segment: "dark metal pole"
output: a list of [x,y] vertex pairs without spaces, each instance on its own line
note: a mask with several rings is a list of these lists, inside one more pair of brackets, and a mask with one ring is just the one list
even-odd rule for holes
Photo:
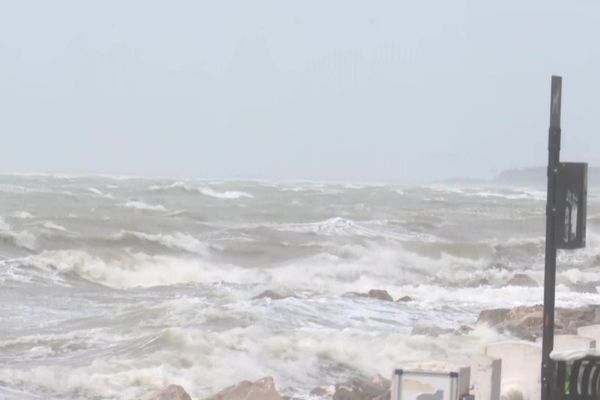
[[553,370],[550,355],[553,348],[554,330],[556,264],[556,212],[557,204],[556,194],[557,180],[560,157],[561,130],[560,125],[562,88],[562,77],[553,76],[551,87],[551,114],[550,118],[547,181],[546,235],[545,250],[544,299],[543,322],[542,371],[542,400],[551,400],[552,376]]

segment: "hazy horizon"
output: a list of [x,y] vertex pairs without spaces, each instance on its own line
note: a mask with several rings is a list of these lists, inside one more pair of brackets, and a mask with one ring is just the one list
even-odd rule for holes
[[600,51],[595,42],[600,35],[600,4],[586,0],[488,4],[473,1],[418,3],[379,2],[375,4],[345,1],[288,3],[270,1],[215,3],[202,2],[108,1],[100,3],[68,1],[29,1],[0,4],[0,131],[4,136],[0,173],[44,173],[187,177],[198,179],[423,183],[457,177],[490,178],[505,169],[546,165],[550,75],[563,75],[563,159],[600,165],[600,137],[593,134],[600,124],[600,106],[593,95],[600,90]]

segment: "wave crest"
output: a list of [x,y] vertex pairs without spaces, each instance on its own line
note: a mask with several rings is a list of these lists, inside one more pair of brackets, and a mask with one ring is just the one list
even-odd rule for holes
[[187,192],[199,193],[206,196],[221,199],[253,198],[254,196],[249,193],[241,191],[217,191],[207,186],[201,187],[197,187],[185,182],[179,181],[166,185],[154,185],[149,188],[152,191],[158,191],[179,190]]
[[178,249],[197,254],[204,255],[208,255],[208,245],[202,242],[190,235],[178,232],[170,234],[152,234],[134,231],[122,231],[113,236],[113,239],[118,241],[122,240],[133,239],[155,243],[159,244],[172,249]]
[[23,267],[33,267],[48,273],[48,278],[55,279],[57,271],[60,275],[74,274],[82,279],[116,289],[125,289],[139,287],[146,287],[165,286],[189,283],[197,283],[210,284],[223,281],[226,276],[229,282],[244,283],[254,280],[265,279],[254,271],[230,265],[215,264],[199,259],[153,255],[142,253],[127,253],[116,256],[103,256],[95,255],[79,250],[56,250],[46,251],[14,261]]
[[134,200],[123,204],[124,207],[140,210],[145,211],[155,211],[166,212],[167,210],[164,206],[160,205],[156,205],[150,204],[140,201],[136,201]]

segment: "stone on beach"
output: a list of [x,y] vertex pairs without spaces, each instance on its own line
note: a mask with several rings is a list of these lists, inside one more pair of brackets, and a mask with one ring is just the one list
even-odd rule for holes
[[233,386],[228,387],[207,399],[208,400],[282,400],[282,397],[278,391],[272,377],[266,377],[253,382],[247,381],[243,381]]
[[353,379],[344,383],[335,385],[335,392],[333,396],[333,400],[389,400],[390,396],[391,381],[379,375],[376,375],[368,379]]
[[178,385],[170,385],[166,387],[151,395],[147,400],[191,400],[190,396],[184,389],[184,388]]

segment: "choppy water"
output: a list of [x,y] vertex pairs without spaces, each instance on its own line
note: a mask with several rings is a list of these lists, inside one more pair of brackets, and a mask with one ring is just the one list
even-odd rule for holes
[[[77,178],[50,176],[2,176],[0,186],[0,399],[135,399],[167,383],[180,383],[197,399],[240,380],[273,375],[284,393],[305,395],[315,385],[334,383],[356,373],[388,375],[394,366],[446,352],[475,352],[500,336],[483,325],[468,334],[436,337],[409,334],[414,326],[457,328],[465,324],[474,324],[481,309],[542,302],[542,289],[505,285],[515,273],[525,273],[542,283],[544,216],[544,191],[520,188],[366,185],[183,181],[124,178]],[[592,192],[589,199],[588,248],[560,255],[558,305],[567,307],[599,302],[600,294],[578,292],[573,284],[600,281],[599,252],[600,198]],[[386,289],[395,297],[412,296],[415,302],[395,303],[345,296],[346,292],[365,292],[373,288]],[[251,299],[266,289],[296,296],[280,300]]]

